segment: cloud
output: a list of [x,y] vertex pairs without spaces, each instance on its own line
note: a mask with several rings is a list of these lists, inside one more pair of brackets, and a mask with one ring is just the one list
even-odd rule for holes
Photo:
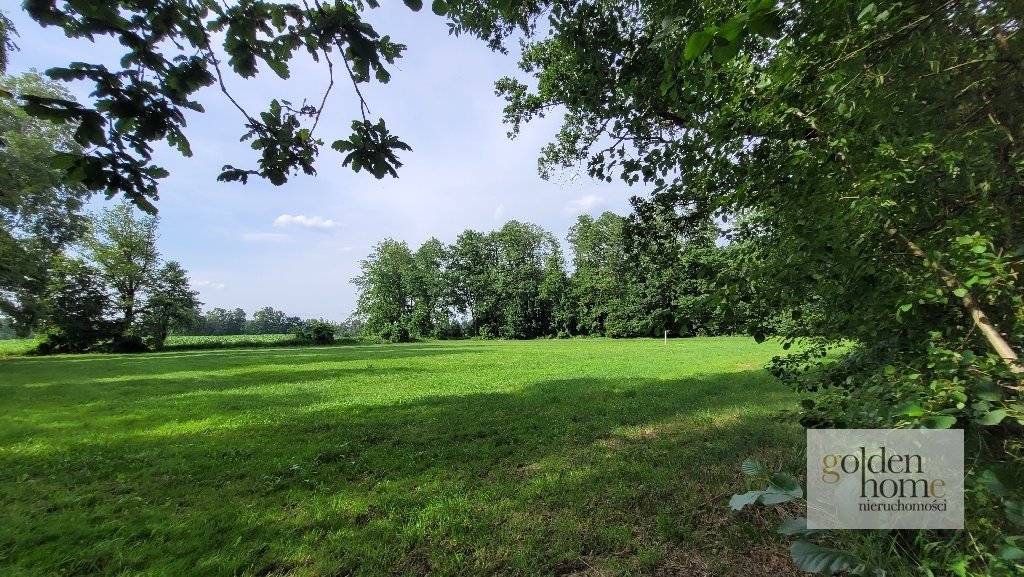
[[504,204],[499,204],[495,209],[493,215],[493,219],[497,220],[501,219],[504,215],[505,211],[505,207]]
[[243,233],[240,238],[246,242],[273,242],[278,243],[290,241],[290,235],[278,233]]
[[575,215],[585,213],[605,203],[604,199],[595,195],[588,195],[571,201],[565,204],[563,208],[563,213],[567,215]]
[[195,287],[200,288],[210,288],[215,290],[219,290],[224,289],[226,285],[223,283],[217,283],[207,280],[193,280],[191,284]]
[[312,229],[327,230],[339,227],[342,225],[333,220],[318,216],[313,216],[309,217],[302,215],[298,215],[282,214],[274,220],[274,227],[282,227],[297,226]]

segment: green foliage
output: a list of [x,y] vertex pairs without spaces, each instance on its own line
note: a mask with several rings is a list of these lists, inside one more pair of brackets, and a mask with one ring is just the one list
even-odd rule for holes
[[154,288],[160,259],[156,246],[158,219],[153,216],[135,214],[136,208],[128,202],[122,202],[108,209],[103,210],[93,223],[92,228],[84,243],[89,260],[94,263],[105,284],[114,291],[114,305],[121,317],[119,333],[126,338],[141,332],[139,314],[143,308],[145,295]]
[[[260,155],[256,170],[225,165],[218,180],[246,182],[251,175],[265,178],[277,186],[284,183],[295,173],[315,174],[314,162],[324,142],[315,135],[323,108],[306,104],[295,108],[288,101],[271,100],[266,111],[255,115],[242,108],[225,88],[224,75],[231,71],[245,79],[256,76],[263,65],[281,79],[290,77],[289,64],[300,50],[317,62],[325,63],[332,78],[336,60],[343,64],[359,99],[360,119],[353,121],[351,137],[334,141],[332,148],[348,154],[342,162],[357,171],[365,168],[379,179],[401,166],[395,152],[411,148],[386,130],[383,119],[371,124],[359,86],[372,80],[385,84],[391,79],[389,69],[407,48],[378,33],[360,14],[368,7],[376,8],[377,2],[295,4],[245,0],[227,6],[213,1],[167,0],[155,4],[70,2],[59,5],[47,0],[30,0],[23,5],[30,17],[43,26],[59,26],[68,37],[91,40],[97,36],[111,36],[127,49],[116,68],[88,62],[75,62],[46,71],[53,80],[92,82],[95,101],[86,107],[64,98],[17,95],[22,109],[33,117],[75,123],[74,141],[82,148],[63,154],[57,164],[65,171],[65,181],[111,196],[123,195],[145,211],[154,212],[158,181],[169,174],[153,163],[153,144],[163,141],[187,157],[193,153],[185,133],[185,112],[205,112],[195,97],[203,89],[217,84],[246,120],[244,137]],[[11,46],[7,19],[0,26],[0,62]],[[419,9],[420,2],[407,2],[410,8]],[[220,62],[219,53],[227,53],[227,62]],[[326,102],[326,95],[308,100]]]
[[139,352],[162,347],[171,330],[184,330],[196,321],[200,304],[196,299],[197,293],[190,288],[187,272],[176,261],[161,264],[156,246],[157,218],[150,216],[136,217],[134,205],[125,202],[99,213],[79,249],[82,259],[60,258],[53,274],[58,275],[46,290],[44,322],[45,334],[38,353],[71,352],[105,349],[115,352]]
[[301,344],[328,345],[334,343],[336,327],[329,323],[322,321],[313,321],[303,326],[295,327],[292,331],[293,338],[296,343]]
[[[240,308],[236,308],[230,311],[219,307],[216,307],[207,311],[197,318],[190,332],[197,335],[211,335],[215,336],[230,335],[240,335],[247,332],[254,334],[275,334],[287,332],[290,328],[287,324],[285,314],[268,307],[255,312],[252,324],[247,324],[245,311]],[[257,321],[256,315],[260,315]]]
[[[41,303],[55,259],[85,232],[85,219],[80,211],[87,194],[82,187],[64,185],[61,180],[62,173],[49,165],[55,151],[66,152],[81,150],[72,139],[73,125],[63,122],[51,122],[30,117],[7,98],[0,98],[0,313],[11,318],[19,335],[26,336],[37,327],[41,310]],[[0,77],[0,94],[33,95],[41,97],[70,98],[63,85],[46,80],[36,73],[27,73],[14,77]]]
[[62,257],[57,259],[46,293],[44,307],[47,326],[36,352],[43,354],[88,351],[113,338],[116,333],[106,314],[109,309],[109,300],[105,287],[101,284],[99,273],[87,263],[79,259]]
[[152,286],[149,290],[144,312],[143,331],[150,340],[152,348],[161,349],[171,331],[181,331],[192,327],[196,320],[201,303],[197,299],[198,293],[191,289],[186,271],[175,260],[164,264],[157,272]]
[[374,246],[374,252],[360,263],[362,274],[351,280],[359,291],[356,315],[364,322],[368,334],[378,336],[389,342],[407,342],[410,337],[409,326],[414,305],[410,292],[414,271],[413,255],[406,243],[386,239]]

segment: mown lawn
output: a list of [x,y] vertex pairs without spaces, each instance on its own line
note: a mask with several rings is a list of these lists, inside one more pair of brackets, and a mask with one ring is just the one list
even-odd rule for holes
[[747,488],[738,466],[746,456],[795,472],[802,468],[802,430],[777,414],[793,407],[794,398],[760,368],[781,349],[746,337],[669,341],[613,341],[451,342],[402,345],[174,352],[128,356],[99,355],[3,359],[0,368],[0,575],[562,575],[792,575],[785,544],[772,535],[778,512],[729,513],[727,496]]

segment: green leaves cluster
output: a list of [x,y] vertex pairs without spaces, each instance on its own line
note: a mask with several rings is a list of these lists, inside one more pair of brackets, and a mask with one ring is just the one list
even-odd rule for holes
[[[85,230],[86,220],[81,211],[88,194],[83,187],[64,184],[60,170],[52,168],[50,162],[55,151],[68,153],[79,150],[72,137],[76,128],[67,122],[52,122],[31,117],[9,100],[0,99],[0,313],[13,320],[17,331],[22,336],[27,336],[39,319],[42,294],[51,277],[50,272],[64,249],[79,239]],[[34,73],[0,78],[0,91],[27,97],[62,99],[70,98],[63,87]]]
[[[284,80],[290,76],[289,63],[300,49],[318,62],[326,62],[332,88],[335,59],[343,65],[359,96],[361,119],[354,122],[352,137],[336,141],[334,148],[349,153],[344,163],[357,171],[365,167],[378,178],[396,174],[397,152],[410,147],[384,129],[383,119],[374,124],[366,118],[367,106],[357,86],[375,80],[384,84],[390,80],[389,68],[407,48],[380,34],[360,16],[363,10],[378,7],[376,1],[301,4],[246,0],[225,5],[213,0],[159,0],[152,2],[92,2],[73,0],[60,4],[46,0],[29,0],[23,7],[40,25],[60,27],[68,37],[87,39],[110,35],[126,48],[116,69],[100,63],[75,62],[46,71],[51,79],[86,82],[93,83],[93,106],[80,105],[66,98],[18,95],[22,110],[34,117],[75,123],[74,140],[82,149],[64,153],[54,165],[66,171],[66,182],[114,196],[123,195],[145,211],[154,212],[158,183],[168,172],[153,163],[153,143],[163,141],[189,157],[192,150],[185,134],[186,114],[204,112],[194,96],[202,89],[217,84],[243,115],[246,132],[243,136],[260,155],[257,168],[247,169],[226,165],[218,180],[247,182],[254,175],[280,186],[295,173],[315,174],[314,163],[322,143],[314,134],[323,106],[303,105],[297,108],[280,99],[271,99],[268,110],[255,116],[239,106],[225,88],[224,75],[230,71],[246,79],[256,76],[263,65]],[[410,1],[409,7],[419,9],[419,4]],[[317,100],[326,103],[327,93]]]

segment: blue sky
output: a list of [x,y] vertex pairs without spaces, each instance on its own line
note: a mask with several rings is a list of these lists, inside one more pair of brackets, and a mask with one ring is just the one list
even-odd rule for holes
[[[159,248],[165,258],[182,262],[207,307],[242,308],[249,313],[268,305],[295,315],[343,320],[353,311],[357,294],[349,282],[374,244],[386,237],[407,241],[413,249],[433,235],[449,244],[466,228],[489,231],[512,219],[536,223],[563,239],[579,213],[629,212],[628,197],[645,191],[618,183],[608,184],[569,174],[545,182],[536,174],[537,154],[558,128],[558,117],[530,123],[514,142],[506,137],[508,127],[501,122],[503,101],[494,95],[493,81],[505,75],[519,75],[515,46],[508,56],[490,52],[480,40],[448,36],[445,21],[426,10],[414,14],[398,2],[365,15],[378,31],[409,47],[393,69],[392,82],[362,87],[374,117],[384,117],[390,130],[414,148],[402,154],[399,178],[381,180],[341,167],[341,156],[328,148],[322,151],[315,177],[297,176],[280,188],[256,179],[245,185],[215,181],[222,165],[254,166],[256,154],[240,142],[243,119],[220,92],[210,87],[198,97],[207,113],[190,115],[187,131],[195,156],[186,159],[170,148],[157,148],[156,162],[172,172],[162,183],[158,205],[161,220]],[[59,29],[38,27],[20,8],[4,6],[18,30],[20,51],[10,55],[10,74],[78,61],[116,63],[122,47],[108,39],[89,41],[67,39]],[[326,68],[306,60],[293,62],[291,79],[283,82],[267,71],[255,80],[228,79],[229,90],[251,113],[263,110],[271,98],[318,101],[327,83]],[[327,142],[348,134],[348,126],[359,111],[350,85],[345,77],[337,83],[317,132]],[[89,85],[79,84],[68,87],[82,102],[88,99]],[[92,204],[97,208],[110,203],[99,196]]]

